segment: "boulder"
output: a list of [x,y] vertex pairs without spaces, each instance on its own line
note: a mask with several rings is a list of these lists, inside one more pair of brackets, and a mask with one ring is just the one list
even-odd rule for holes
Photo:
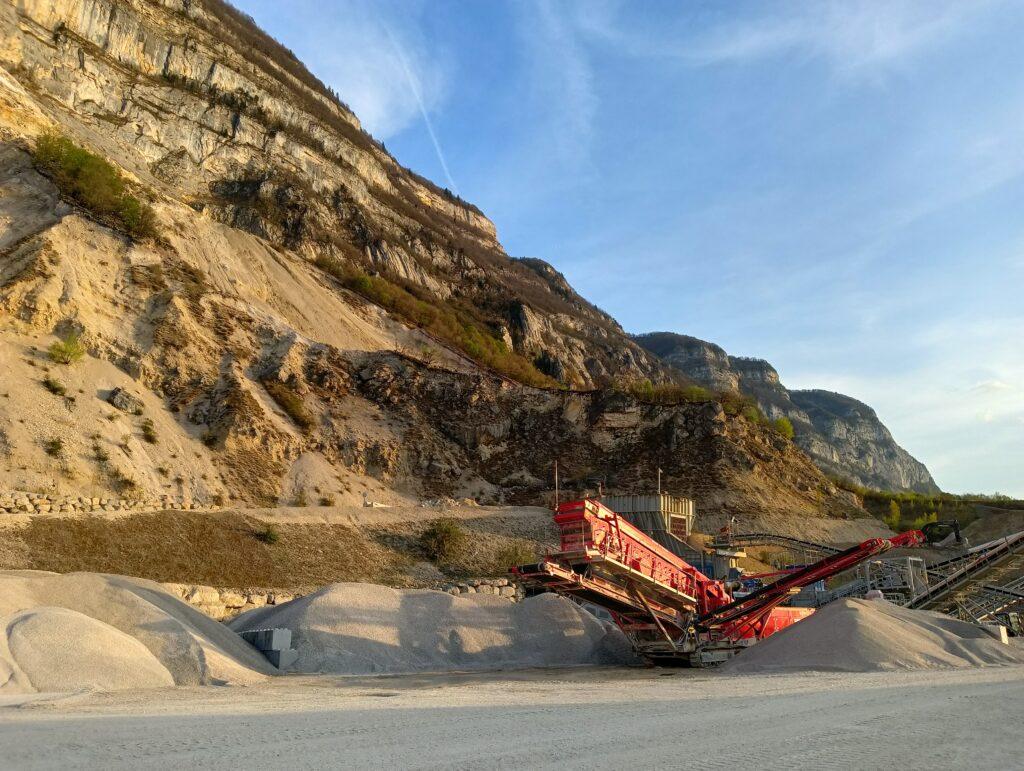
[[138,415],[142,413],[144,409],[144,404],[141,399],[122,388],[116,387],[108,394],[107,401],[114,407],[124,412],[134,415]]

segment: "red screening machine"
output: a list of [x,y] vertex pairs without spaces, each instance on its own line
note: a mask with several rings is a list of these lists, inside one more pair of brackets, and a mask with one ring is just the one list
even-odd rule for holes
[[744,597],[732,595],[739,585],[709,578],[598,501],[587,499],[559,505],[554,518],[560,532],[560,550],[535,563],[511,569],[528,587],[549,590],[606,608],[640,654],[651,660],[700,666],[723,661],[739,650],[808,616],[813,610],[779,606],[802,587],[846,571],[856,565],[894,547],[915,545],[925,542],[921,531],[911,531],[890,539],[876,538],[795,571],[781,574],[777,581]]

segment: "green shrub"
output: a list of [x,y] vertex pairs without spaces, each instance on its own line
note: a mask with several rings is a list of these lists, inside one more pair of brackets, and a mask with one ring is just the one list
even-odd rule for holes
[[97,217],[113,222],[130,235],[139,238],[154,237],[156,233],[155,216],[151,207],[130,193],[124,180],[116,168],[103,158],[79,146],[59,133],[49,132],[38,138],[34,154],[35,165],[51,178],[64,195],[74,200]]
[[530,564],[537,562],[536,548],[528,542],[516,540],[498,549],[495,554],[493,567],[491,572],[496,575],[504,575],[508,573],[511,567]]
[[273,378],[268,378],[262,381],[263,386],[274,400],[292,420],[296,424],[304,431],[309,432],[315,425],[315,419],[306,407],[301,397],[286,384]]
[[776,419],[772,422],[772,426],[777,433],[787,439],[792,440],[794,437],[794,428],[791,421],[787,418],[783,416]]
[[321,256],[316,259],[316,264],[339,281],[343,286],[418,326],[484,366],[523,384],[539,387],[556,387],[558,383],[538,370],[534,364],[508,348],[504,342],[489,331],[485,325],[464,308],[456,307],[434,298],[424,299],[425,290],[414,287],[403,287],[382,276],[370,276],[331,257]]
[[138,482],[124,471],[115,468],[109,472],[110,478],[116,490],[120,492],[126,492],[134,490],[138,488]]
[[158,439],[152,419],[147,419],[142,422],[141,428],[144,440],[151,444],[158,444]]
[[81,343],[78,333],[72,332],[57,342],[55,342],[49,347],[48,352],[49,357],[53,362],[68,365],[81,359],[85,354],[85,348]]
[[42,383],[46,389],[55,395],[62,396],[66,396],[66,387],[60,382],[49,376],[43,379]]
[[433,522],[423,533],[420,538],[420,545],[431,560],[440,563],[449,563],[456,559],[464,550],[467,539],[467,535],[454,518],[442,518]]
[[62,439],[56,437],[45,440],[43,444],[43,448],[47,455],[57,458],[64,456],[64,443]]
[[268,524],[261,530],[254,533],[254,537],[258,540],[266,544],[271,545],[278,543],[280,539],[279,531],[271,524]]
[[92,446],[93,456],[98,465],[105,468],[110,459],[109,453],[96,441]]

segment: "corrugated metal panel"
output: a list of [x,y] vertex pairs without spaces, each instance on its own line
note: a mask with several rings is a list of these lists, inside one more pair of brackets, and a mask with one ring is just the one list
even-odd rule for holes
[[619,513],[626,514],[646,512],[657,512],[692,517],[694,513],[694,505],[692,500],[666,494],[656,495],[612,495],[604,496],[601,500],[606,506]]
[[602,504],[619,514],[649,534],[653,535],[658,532],[666,532],[682,538],[691,534],[694,515],[694,504],[692,500],[664,494],[660,495],[613,495],[605,496],[600,499]]

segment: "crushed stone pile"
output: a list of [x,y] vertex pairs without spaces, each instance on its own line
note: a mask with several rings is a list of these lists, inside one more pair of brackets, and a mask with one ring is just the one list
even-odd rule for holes
[[229,624],[236,632],[273,627],[290,628],[299,659],[289,670],[306,673],[361,674],[427,672],[607,664],[632,664],[637,662],[627,640],[617,628],[598,619],[564,598],[545,593],[518,603],[487,595],[456,596],[434,590],[398,590],[373,584],[339,583],[279,606],[269,606],[244,613]]
[[89,573],[56,574],[36,571],[0,571],[0,694],[132,689],[182,685],[250,684],[276,672],[265,658],[231,631],[168,593],[159,584],[141,579]]
[[852,672],[973,667],[1010,664],[1024,664],[1024,650],[998,642],[978,626],[935,612],[905,609],[883,600],[845,599],[828,604],[810,616],[744,651],[722,666],[722,672],[757,673],[808,670]]

